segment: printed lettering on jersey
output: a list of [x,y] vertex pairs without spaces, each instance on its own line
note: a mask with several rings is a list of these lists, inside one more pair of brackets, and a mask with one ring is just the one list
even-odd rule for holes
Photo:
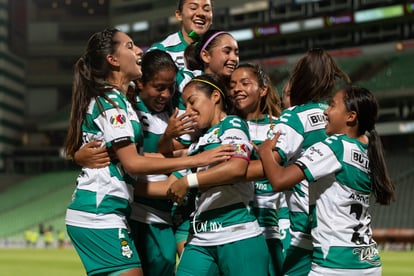
[[193,232],[195,233],[199,233],[212,231],[217,232],[221,230],[222,230],[223,226],[222,227],[222,222],[218,221],[210,220],[207,220],[203,221],[193,221]]
[[344,162],[352,166],[356,167],[362,171],[366,173],[369,173],[369,162],[368,158],[366,154],[355,148],[352,149],[347,151],[344,151]]
[[318,148],[314,146],[309,147],[303,156],[305,158],[312,162],[313,162],[315,158],[321,158],[325,155],[324,154],[321,149]]
[[121,114],[114,114],[109,118],[110,124],[111,124],[113,128],[123,129],[125,127],[126,119],[125,115]]
[[375,266],[379,266],[380,264],[379,253],[377,247],[374,245],[367,247],[356,248],[353,250],[353,254],[358,254],[359,256],[360,261],[369,263],[370,264]]
[[[357,194],[353,192],[352,192],[350,196],[349,195],[349,199],[354,200],[360,202],[365,206],[369,205],[369,197],[371,196],[362,194]],[[362,210],[362,207],[361,208]]]
[[252,151],[252,147],[249,143],[248,137],[244,136],[242,132],[238,129],[227,129],[225,133],[221,137],[223,144],[230,144],[234,146],[235,148],[235,153],[232,157],[240,157],[245,159],[249,159]]
[[307,117],[309,122],[312,127],[317,127],[323,125],[323,127],[326,123],[326,119],[325,115],[324,115],[320,112],[313,112],[315,113],[308,114]]

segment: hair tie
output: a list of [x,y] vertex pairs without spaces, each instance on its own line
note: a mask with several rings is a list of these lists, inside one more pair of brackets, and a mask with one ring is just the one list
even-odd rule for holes
[[206,80],[197,78],[193,78],[190,82],[202,82],[207,84],[211,86],[215,89],[219,91],[225,99],[225,94],[223,92],[218,86],[211,82]]
[[200,51],[200,57],[201,59],[201,54],[211,42],[214,39],[218,36],[222,34],[224,34],[228,32],[220,31],[214,34],[205,42]]

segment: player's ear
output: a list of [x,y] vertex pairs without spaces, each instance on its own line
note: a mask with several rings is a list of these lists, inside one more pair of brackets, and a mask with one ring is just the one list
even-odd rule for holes
[[182,15],[181,11],[177,9],[175,12],[175,16],[177,20],[177,21],[182,22],[183,21],[182,16]]
[[107,60],[110,65],[115,66],[119,66],[119,63],[117,59],[114,55],[108,54],[106,57]]
[[357,112],[355,111],[349,111],[351,112],[347,112],[347,118],[346,116],[347,125],[354,126],[355,126],[358,122],[357,118],[358,120]]

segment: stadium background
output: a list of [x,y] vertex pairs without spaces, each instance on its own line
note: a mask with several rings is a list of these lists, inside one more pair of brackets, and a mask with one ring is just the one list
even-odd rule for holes
[[[137,44],[145,50],[152,43],[177,30],[178,26],[174,16],[177,1],[129,0],[12,0],[0,0],[0,206],[0,247],[24,246],[24,232],[29,229],[37,232],[39,224],[53,226],[54,231],[64,229],[63,219],[66,206],[72,192],[78,167],[62,158],[61,149],[67,128],[70,105],[73,64],[82,52],[87,40],[91,34],[108,26],[116,26],[131,35]],[[373,205],[372,213],[375,238],[380,242],[383,249],[413,250],[414,237],[413,195],[414,165],[414,77],[413,73],[414,53],[414,1],[359,0],[309,1],[292,0],[248,1],[215,0],[213,28],[229,30],[239,42],[241,62],[259,62],[271,76],[279,91],[287,80],[292,66],[307,49],[317,47],[328,49],[343,69],[349,73],[353,81],[371,89],[380,100],[380,121],[378,129],[385,147],[387,163],[393,179],[397,185],[397,202],[388,207]]]

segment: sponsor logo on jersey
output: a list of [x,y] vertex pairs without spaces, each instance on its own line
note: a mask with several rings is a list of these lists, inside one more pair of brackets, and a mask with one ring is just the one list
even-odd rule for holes
[[349,199],[350,199],[361,202],[364,204],[369,204],[369,195],[365,195],[353,193],[351,193],[350,197],[349,195]]
[[271,184],[264,182],[258,181],[256,182],[255,183],[255,190],[257,191],[268,192],[272,192],[273,190],[273,186],[272,188]]
[[380,261],[378,255],[378,250],[375,245],[372,245],[372,246],[357,248],[356,247],[353,251],[354,254],[359,254],[359,257],[360,261],[369,263],[370,264],[377,266],[380,265]]
[[311,126],[314,127],[321,126],[325,126],[326,122],[326,116],[319,112],[315,113],[313,113],[308,115],[308,120]]
[[361,168],[365,171],[368,171],[369,169],[369,161],[367,157],[368,156],[363,155],[360,151],[352,150],[351,153],[352,161],[356,166]]
[[211,231],[217,232],[221,230],[223,227],[221,222],[213,221],[205,220],[207,221],[195,221],[193,224],[193,229],[194,233],[208,232]]
[[238,156],[240,156],[246,158],[250,157],[249,156],[249,150],[246,144],[235,144],[235,154],[233,155]]
[[312,162],[314,161],[313,157],[314,155],[318,155],[318,156],[322,157],[324,156],[323,152],[319,149],[313,146],[311,146],[308,150],[308,154],[304,155],[304,159],[305,158]]
[[111,116],[110,121],[111,125],[115,128],[124,128],[125,126],[126,119],[124,115],[120,114],[115,114]]
[[238,141],[242,140],[242,138],[237,136],[229,136],[224,138],[225,142],[227,140],[233,141],[237,141],[238,139]]

